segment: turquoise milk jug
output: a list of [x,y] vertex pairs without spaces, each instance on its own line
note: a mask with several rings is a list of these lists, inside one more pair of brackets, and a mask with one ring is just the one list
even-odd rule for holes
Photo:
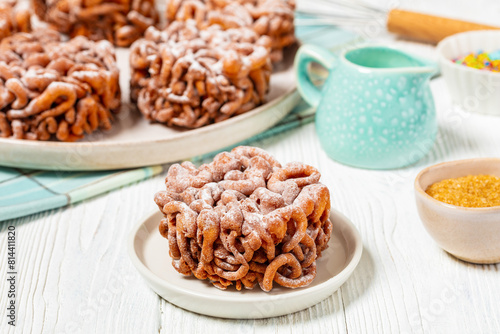
[[[367,169],[392,169],[409,165],[421,159],[433,146],[437,132],[436,112],[432,95],[429,86],[429,80],[437,71],[437,67],[433,64],[395,49],[377,46],[362,47],[345,51],[337,57],[327,50],[318,46],[304,45],[298,51],[295,61],[295,67],[298,89],[305,101],[317,108],[316,117],[316,130],[323,148],[329,157],[344,164]],[[329,75],[321,90],[313,84],[309,75],[308,67],[311,62],[316,62],[329,69]]]

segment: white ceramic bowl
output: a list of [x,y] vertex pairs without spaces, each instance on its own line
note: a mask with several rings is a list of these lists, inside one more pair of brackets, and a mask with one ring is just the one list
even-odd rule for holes
[[454,59],[461,58],[471,53],[481,50],[488,52],[496,51],[500,49],[500,30],[481,30],[456,34],[446,38],[439,43],[437,47],[441,71],[449,88],[453,101],[467,111],[500,116],[500,73],[479,70],[462,65],[453,62]]
[[468,262],[479,263],[483,264],[500,262],[500,206],[483,208],[472,208],[455,206],[436,200],[425,192],[428,186],[445,179],[456,178],[471,175],[485,174],[500,177],[500,158],[482,158],[447,162],[427,167],[418,174],[415,181],[415,195],[418,212],[426,229],[441,248],[458,258]]

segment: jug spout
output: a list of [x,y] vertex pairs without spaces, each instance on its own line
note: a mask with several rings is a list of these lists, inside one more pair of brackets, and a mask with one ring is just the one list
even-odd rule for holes
[[382,46],[370,46],[352,50],[345,53],[345,60],[359,68],[364,72],[377,72],[381,74],[390,73],[402,73],[410,75],[421,76],[427,79],[438,73],[438,65],[433,62],[407,53],[400,50]]

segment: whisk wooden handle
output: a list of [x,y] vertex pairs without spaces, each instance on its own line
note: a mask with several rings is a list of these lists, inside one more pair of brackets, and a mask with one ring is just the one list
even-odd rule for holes
[[438,42],[446,37],[456,33],[475,30],[496,29],[500,29],[500,27],[496,27],[458,20],[407,11],[394,9],[390,11],[388,16],[387,25],[388,30],[393,33],[419,40],[434,43]]

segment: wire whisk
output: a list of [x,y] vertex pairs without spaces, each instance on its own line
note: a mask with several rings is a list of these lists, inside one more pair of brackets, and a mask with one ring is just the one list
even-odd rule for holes
[[441,17],[404,10],[396,9],[385,9],[377,7],[363,0],[317,0],[317,3],[325,4],[321,10],[307,9],[301,9],[296,11],[302,15],[296,19],[296,26],[303,26],[331,25],[346,28],[357,28],[374,23],[383,23],[388,31],[402,36],[408,38],[432,43],[436,43],[448,36],[465,31],[480,30],[500,29],[499,27]]

